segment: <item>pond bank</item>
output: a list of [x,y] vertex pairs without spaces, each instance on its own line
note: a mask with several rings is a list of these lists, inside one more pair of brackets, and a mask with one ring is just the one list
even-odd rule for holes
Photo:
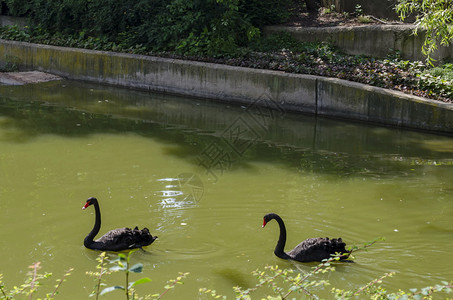
[[0,40],[0,56],[6,60],[10,56],[22,70],[37,70],[76,80],[82,80],[161,92],[192,96],[245,105],[259,105],[282,111],[306,113],[339,118],[369,122],[380,124],[453,134],[453,104],[444,103],[385,89],[338,79],[237,67],[215,64],[110,52],[50,46],[20,42]]

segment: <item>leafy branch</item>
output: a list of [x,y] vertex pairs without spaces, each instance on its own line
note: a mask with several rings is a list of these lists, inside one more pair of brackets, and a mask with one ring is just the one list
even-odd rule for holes
[[[257,277],[258,283],[253,287],[246,289],[239,287],[233,287],[236,299],[251,299],[251,294],[266,287],[271,289],[272,293],[267,295],[267,299],[284,299],[295,298],[292,293],[297,292],[303,294],[311,299],[319,299],[315,292],[317,287],[324,287],[329,285],[328,280],[318,279],[311,279],[312,276],[335,271],[335,264],[344,254],[338,253],[313,267],[310,272],[305,273],[297,272],[293,269],[281,269],[277,266],[266,266],[263,271],[257,270],[251,273]],[[94,291],[90,296],[99,297],[115,290],[123,290],[127,299],[140,299],[135,290],[135,286],[152,281],[146,277],[130,282],[130,273],[142,273],[143,264],[138,263],[131,266],[131,256],[134,250],[126,254],[120,253],[116,259],[110,261],[106,253],[101,253],[97,259],[96,272],[87,272],[88,275],[95,277]],[[379,277],[354,290],[343,290],[332,288],[331,292],[336,299],[349,299],[357,297],[375,299],[432,299],[436,293],[443,293],[448,294],[453,292],[453,282],[442,281],[438,284],[420,289],[411,289],[407,291],[400,290],[395,293],[389,293],[381,285],[384,279],[392,277],[396,273],[390,272]],[[40,286],[41,281],[50,277],[52,273],[40,273],[40,262],[31,265],[24,284],[9,291],[5,287],[2,274],[0,274],[0,299],[11,300],[17,298],[32,299]],[[177,277],[168,281],[162,293],[148,294],[145,299],[161,299],[185,279],[189,273],[180,273]],[[101,286],[106,286],[103,282],[105,275],[122,270],[125,274],[125,286],[117,285],[104,288],[101,292]],[[71,267],[58,281],[52,292],[47,293],[44,299],[54,299],[60,287],[73,270]],[[227,297],[218,293],[212,289],[200,288],[199,292],[217,299],[226,299]],[[348,250],[348,254],[365,249],[384,239],[380,238],[365,244],[361,247],[354,246]],[[108,268],[109,262],[115,266]]]
[[3,276],[4,275],[0,274],[0,290],[3,296],[3,298],[8,300],[10,299],[7,295],[5,290],[4,289],[4,285],[2,280]]
[[[137,250],[129,251],[127,255],[120,253],[118,254],[118,258],[111,262],[117,264],[109,269],[111,272],[124,271],[125,275],[125,286],[117,285],[105,288],[98,294],[102,296],[107,293],[111,292],[115,290],[121,290],[125,291],[126,299],[129,300],[131,296],[135,300],[135,291],[134,287],[140,284],[146,283],[151,281],[151,278],[145,277],[133,282],[129,282],[129,273],[141,273],[143,268],[143,263],[138,263],[132,266],[130,264],[131,254]],[[98,286],[99,289],[99,283]]]
[[413,30],[416,35],[421,28],[424,32],[424,43],[421,49],[423,54],[427,55],[427,60],[431,65],[433,60],[431,56],[438,48],[438,44],[445,46],[451,45],[453,38],[453,28],[451,24],[453,17],[453,5],[451,1],[437,0],[398,0],[398,3],[395,8],[400,17],[401,20],[405,20],[410,14],[416,14],[416,28]]
[[[96,296],[96,300],[100,296],[107,294],[116,290],[124,291],[127,300],[139,298],[134,288],[141,284],[147,283],[151,281],[147,276],[131,282],[130,279],[130,273],[142,273],[143,267],[143,263],[138,263],[131,266],[131,260],[132,254],[137,250],[132,250],[127,253],[127,255],[123,253],[119,253],[116,259],[110,261],[110,263],[115,265],[109,268],[107,266],[108,257],[105,252],[102,252],[97,259],[98,263],[97,267],[98,271],[96,272],[87,272],[87,274],[95,277],[96,282],[93,293],[89,296]],[[125,285],[114,285],[100,290],[101,286],[106,286],[102,281],[104,276],[118,271],[123,271],[125,275]],[[179,276],[175,279],[169,280],[164,288],[164,290],[161,294],[147,295],[148,298],[160,299],[163,297],[178,284],[182,284],[184,279],[186,278],[189,273],[179,273]]]
[[[264,271],[257,270],[251,273],[256,276],[259,282],[253,287],[243,290],[239,287],[233,287],[237,299],[251,299],[251,293],[265,286],[269,286],[280,299],[287,299],[294,291],[303,293],[313,299],[319,299],[316,295],[310,291],[311,288],[321,286],[326,286],[330,283],[326,280],[309,280],[309,278],[317,274],[322,274],[335,271],[335,268],[332,263],[340,260],[345,254],[350,255],[357,251],[366,249],[378,242],[384,240],[383,238],[379,238],[367,243],[360,247],[354,246],[348,250],[348,253],[338,253],[329,258],[324,260],[310,271],[306,274],[297,273],[297,275],[293,275],[294,270],[290,269],[279,269],[278,266],[266,266]],[[221,298],[226,299],[225,296],[217,294],[215,290],[203,288],[205,289],[200,289],[200,292],[210,295],[214,298]],[[289,284],[289,286],[286,290],[281,286],[283,285],[275,283],[277,279],[281,279],[285,284]]]
[[96,296],[96,300],[99,298],[101,290],[100,291],[101,286],[106,285],[102,283],[102,280],[103,276],[112,273],[107,267],[107,263],[106,252],[102,252],[96,259],[98,263],[96,267],[98,271],[94,272],[90,271],[86,272],[87,275],[94,276],[96,281],[95,288],[94,286],[95,290],[90,294],[90,298],[92,296]]
[[160,294],[156,294],[152,296],[156,298],[154,299],[160,299],[178,284],[183,284],[183,282],[182,280],[186,278],[189,274],[188,272],[184,273],[182,273],[180,272],[178,277],[175,279],[173,279],[169,280],[167,284],[164,288],[165,289],[164,292],[159,295]]
[[50,294],[46,295],[49,297],[47,298],[53,299],[58,293],[58,291],[63,282],[65,282],[67,277],[69,276],[74,269],[75,268],[69,268],[66,272],[61,279],[57,280],[57,285],[56,283],[54,291]]
[[[4,299],[11,300],[16,298],[20,295],[24,296],[31,300],[41,284],[40,283],[41,280],[50,278],[52,275],[52,273],[40,273],[39,270],[41,269],[40,262],[37,262],[28,267],[31,271],[27,272],[27,277],[25,281],[20,287],[14,286],[12,290],[7,291],[4,284],[2,280],[2,276],[0,273],[0,288],[1,294],[0,299]],[[57,284],[54,289],[51,293],[47,293],[45,299],[52,299],[56,296],[61,285],[65,280],[69,276],[73,270],[71,267],[63,276],[61,279],[57,280]]]

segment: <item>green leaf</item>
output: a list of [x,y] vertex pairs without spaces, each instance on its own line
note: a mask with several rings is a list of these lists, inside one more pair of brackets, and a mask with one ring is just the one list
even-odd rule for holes
[[105,294],[113,291],[118,289],[123,290],[124,290],[124,287],[122,286],[111,286],[113,287],[109,287],[102,290],[100,294],[101,296]]
[[152,280],[150,278],[146,277],[144,278],[142,278],[134,282],[132,282],[129,284],[129,288],[131,288],[140,284],[147,283],[147,282],[151,282]]
[[128,270],[131,272],[137,273],[141,273],[143,268],[143,264],[139,263],[138,263],[134,265]]
[[132,254],[140,249],[138,248],[134,249],[133,249],[128,252],[128,257],[132,255],[130,254]]
[[116,266],[114,266],[109,269],[112,271],[122,271],[126,270],[126,267]]

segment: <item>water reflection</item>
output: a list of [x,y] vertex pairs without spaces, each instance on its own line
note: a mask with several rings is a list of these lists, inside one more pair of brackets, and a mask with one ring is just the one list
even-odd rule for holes
[[159,197],[162,198],[160,204],[162,208],[182,208],[195,207],[201,199],[203,195],[204,190],[203,183],[199,176],[193,173],[181,173],[178,177],[174,178],[170,178],[158,179],[157,181],[165,184],[164,190],[158,191]]
[[[452,166],[453,142],[447,137],[366,125],[356,126],[352,124],[308,116],[287,114],[276,106],[275,102],[264,97],[249,107],[237,107],[225,105],[212,105],[201,100],[190,100],[117,89],[97,85],[90,88],[82,88],[78,82],[63,82],[32,86],[29,90],[22,87],[0,87],[0,105],[1,109],[0,122],[4,130],[0,139],[23,143],[41,134],[55,134],[77,136],[88,134],[131,131],[169,144],[168,154],[187,158],[198,166],[215,181],[225,172],[241,168],[251,168],[251,161],[264,159],[279,160],[282,164],[305,171],[360,176],[411,176],[405,171],[408,164],[416,171],[431,166]],[[264,107],[255,106],[259,102],[265,103]]]

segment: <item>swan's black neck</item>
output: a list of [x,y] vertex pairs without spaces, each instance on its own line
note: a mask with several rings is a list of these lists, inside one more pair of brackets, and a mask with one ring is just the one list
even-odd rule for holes
[[275,215],[272,215],[271,219],[274,219],[279,223],[280,233],[279,237],[278,242],[275,248],[274,253],[276,256],[285,259],[289,259],[290,257],[286,252],[285,254],[284,250],[286,242],[286,229],[285,225],[283,221],[278,215],[274,214]]
[[99,233],[101,225],[101,217],[99,205],[97,201],[96,200],[93,204],[95,209],[95,222],[94,226],[92,230],[86,237],[84,240],[84,244],[88,249],[88,246],[92,244],[93,242],[94,237]]

